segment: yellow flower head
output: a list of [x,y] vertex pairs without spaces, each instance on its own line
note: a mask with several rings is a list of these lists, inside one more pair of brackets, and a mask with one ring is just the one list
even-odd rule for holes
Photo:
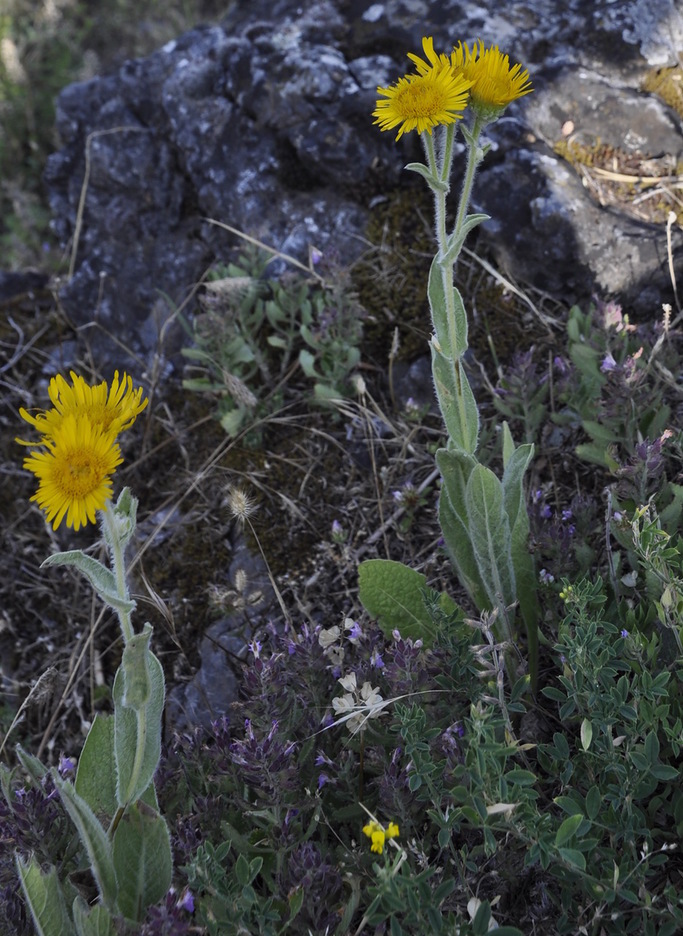
[[46,451],[31,452],[22,465],[39,479],[39,488],[32,498],[45,513],[47,521],[57,529],[66,515],[66,524],[76,530],[90,522],[95,523],[97,510],[103,509],[112,495],[112,482],[110,477],[122,460],[119,448],[112,433],[93,426],[88,416],[69,412],[53,428],[50,436],[39,443],[46,446]]
[[385,841],[399,836],[399,826],[395,823],[391,822],[385,830],[380,824],[373,820],[364,826],[362,832],[372,840],[371,851],[380,854],[383,852]]
[[498,46],[493,46],[487,49],[482,41],[478,39],[471,51],[466,43],[458,43],[451,56],[451,66],[472,82],[470,93],[472,105],[491,119],[499,115],[509,103],[533,91],[528,72],[520,63],[510,66],[508,55],[500,52]]
[[[114,437],[131,426],[139,414],[148,405],[148,398],[142,398],[143,392],[141,387],[134,391],[132,378],[124,373],[122,381],[117,370],[109,387],[106,380],[94,386],[87,384],[84,379],[71,371],[72,386],[60,374],[51,379],[48,389],[48,393],[53,404],[53,409],[39,412],[35,417],[22,408],[19,414],[41,433],[43,443],[54,436],[55,431],[69,414],[87,417],[92,427],[113,433]],[[24,444],[36,444],[17,440]]]
[[414,130],[421,134],[426,130],[430,135],[433,128],[442,124],[451,124],[462,117],[467,104],[470,84],[461,74],[455,74],[450,68],[439,66],[428,69],[424,74],[404,76],[394,85],[386,88],[378,87],[378,93],[384,96],[386,100],[378,100],[373,116],[382,131],[391,130],[398,126],[397,140],[405,133]]

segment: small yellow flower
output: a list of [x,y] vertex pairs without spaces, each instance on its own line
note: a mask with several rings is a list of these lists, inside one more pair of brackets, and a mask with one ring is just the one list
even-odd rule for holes
[[[64,377],[58,375],[51,379],[48,389],[48,393],[53,404],[53,409],[39,412],[34,416],[20,408],[20,415],[40,432],[42,437],[41,444],[54,436],[55,431],[69,414],[87,417],[92,427],[113,433],[114,437],[132,425],[139,414],[148,405],[148,398],[143,398],[143,388],[133,389],[133,379],[124,373],[122,380],[116,370],[110,388],[105,380],[94,386],[87,384],[84,379],[71,371],[72,386],[68,384]],[[37,444],[16,440],[26,445]]]
[[378,101],[373,115],[382,132],[399,127],[397,140],[405,133],[414,130],[421,134],[425,131],[431,134],[434,127],[453,123],[462,117],[468,101],[468,90],[471,83],[460,74],[456,74],[448,67],[432,67],[423,74],[404,76],[393,86],[376,90],[387,99]]
[[36,502],[56,531],[66,515],[66,524],[76,530],[90,522],[95,523],[97,510],[104,509],[112,494],[111,476],[122,461],[121,453],[113,434],[92,425],[87,415],[78,416],[70,411],[53,428],[49,438],[45,438],[39,443],[46,447],[46,451],[31,451],[22,465],[39,479],[39,488],[31,499]]
[[500,52],[498,46],[493,46],[487,49],[482,41],[478,40],[470,51],[468,44],[460,42],[454,49],[450,59],[452,67],[473,83],[470,92],[472,106],[479,108],[487,117],[492,118],[499,115],[509,103],[533,91],[528,72],[520,63],[510,66],[509,56]]
[[362,832],[372,840],[371,851],[381,854],[383,852],[385,841],[399,836],[399,828],[396,823],[390,822],[386,830],[374,820],[364,826]]

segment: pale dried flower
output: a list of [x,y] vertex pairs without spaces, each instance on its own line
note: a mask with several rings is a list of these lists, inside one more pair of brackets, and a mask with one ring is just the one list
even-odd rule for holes
[[227,488],[227,506],[234,519],[243,527],[248,518],[257,510],[257,506],[249,494],[241,487],[236,486]]

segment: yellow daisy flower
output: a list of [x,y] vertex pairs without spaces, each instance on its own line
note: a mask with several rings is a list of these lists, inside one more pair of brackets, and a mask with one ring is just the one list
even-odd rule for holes
[[123,459],[113,434],[93,425],[87,415],[77,415],[70,411],[52,428],[50,437],[40,442],[47,447],[47,451],[31,452],[22,466],[33,473],[39,480],[38,490],[31,499],[45,512],[47,520],[56,530],[66,515],[66,524],[77,531],[80,527],[96,520],[96,511],[104,509],[112,494],[112,482],[110,477]]
[[391,130],[398,126],[397,140],[405,133],[414,130],[421,134],[426,130],[430,135],[433,128],[439,125],[451,124],[462,117],[468,101],[468,90],[471,83],[461,75],[453,73],[450,68],[432,67],[424,74],[401,77],[394,86],[376,89],[387,99],[377,101],[377,107],[373,114],[382,131]]
[[520,63],[510,66],[509,56],[500,52],[498,45],[487,49],[482,41],[478,39],[471,51],[466,43],[459,43],[451,55],[451,65],[473,83],[470,92],[472,105],[479,108],[488,116],[498,116],[509,103],[533,91],[528,72]]
[[[122,380],[116,370],[110,388],[105,380],[94,386],[87,384],[84,379],[70,371],[72,387],[60,374],[51,379],[48,389],[48,393],[53,404],[53,409],[39,412],[34,416],[20,408],[20,415],[40,432],[44,442],[53,436],[68,414],[86,415],[92,426],[100,428],[104,432],[112,432],[114,436],[131,426],[139,414],[148,405],[148,398],[142,399],[143,389],[134,390],[132,378],[124,373]],[[36,444],[18,440],[23,444],[31,445]]]

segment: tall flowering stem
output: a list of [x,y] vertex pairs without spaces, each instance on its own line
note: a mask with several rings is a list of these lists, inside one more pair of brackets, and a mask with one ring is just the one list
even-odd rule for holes
[[100,517],[102,535],[109,557],[109,567],[78,548],[52,555],[42,565],[72,565],[87,578],[103,602],[118,614],[123,642],[122,660],[112,684],[113,715],[97,715],[86,738],[74,783],[64,780],[53,769],[53,778],[64,805],[74,823],[99,892],[100,902],[92,908],[78,898],[69,912],[61,884],[54,870],[46,874],[34,860],[16,862],[22,889],[37,932],[110,932],[141,923],[148,906],[165,897],[172,878],[172,857],[168,828],[158,809],[153,779],[161,754],[161,730],[165,691],[163,668],[150,648],[152,629],[148,623],[136,634],[131,620],[135,604],[130,595],[126,575],[125,554],[136,528],[137,501],[126,487],[112,504],[113,473],[122,460],[117,437],[131,426],[147,404],[141,388],[133,389],[132,378],[115,374],[110,387],[106,382],[92,386],[72,372],[70,385],[60,374],[50,382],[49,394],[54,407],[33,415],[22,409],[20,416],[40,433],[37,441],[16,440],[31,449],[23,464],[40,482],[33,498],[56,530],[63,521],[76,531]]
[[[478,40],[471,49],[461,41],[449,55],[435,53],[431,37],[423,38],[423,57],[409,53],[417,72],[402,77],[395,86],[377,89],[384,99],[378,100],[374,116],[382,131],[399,127],[398,137],[415,129],[421,134],[427,162],[409,164],[406,168],[423,176],[434,195],[437,250],[429,273],[428,292],[433,331],[430,342],[435,389],[448,437],[446,445],[435,456],[443,480],[438,512],[446,546],[457,574],[480,611],[494,612],[498,638],[506,644],[509,677],[516,678],[514,611],[519,606],[527,631],[529,666],[532,683],[536,684],[537,624],[538,616],[533,561],[527,546],[529,527],[522,480],[533,455],[533,445],[515,446],[506,423],[503,427],[503,477],[499,478],[478,459],[479,410],[464,367],[464,357],[468,349],[468,321],[463,299],[454,282],[454,268],[469,232],[489,216],[468,212],[476,171],[487,150],[479,143],[485,127],[502,115],[508,103],[532,91],[528,73],[518,64],[511,66],[508,56]],[[447,199],[450,189],[455,136],[460,120],[467,149],[467,163],[454,225],[450,234],[447,225]]]

